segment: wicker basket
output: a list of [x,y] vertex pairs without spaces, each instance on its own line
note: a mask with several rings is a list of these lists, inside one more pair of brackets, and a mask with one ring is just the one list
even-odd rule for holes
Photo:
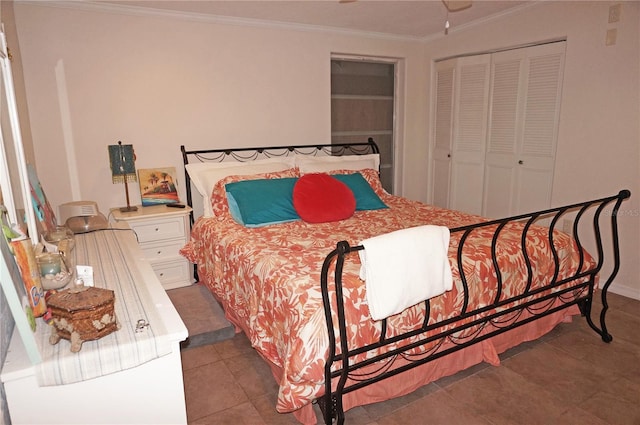
[[53,324],[52,332],[50,339],[50,344],[57,344],[61,338],[69,340],[71,344],[71,352],[79,352],[84,341],[95,340],[103,337],[119,329],[115,314],[114,307],[115,296],[113,290],[91,287],[79,287],[61,291],[54,294],[47,300],[47,306],[51,309]]

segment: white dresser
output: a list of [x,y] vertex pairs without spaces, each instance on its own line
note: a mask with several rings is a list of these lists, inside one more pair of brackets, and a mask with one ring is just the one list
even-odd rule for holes
[[138,242],[145,256],[148,260],[165,290],[186,286],[193,284],[193,268],[186,258],[180,255],[179,250],[189,241],[189,215],[192,209],[187,206],[183,208],[173,208],[162,205],[144,207],[138,206],[137,211],[127,212],[121,212],[117,207],[111,210],[110,217],[116,222],[126,222],[137,235]]
[[[37,331],[33,335],[37,342],[41,363],[33,365],[18,332],[14,331],[0,377],[4,386],[12,424],[78,424],[187,424],[180,347],[180,342],[187,338],[188,331],[139,247],[132,232],[127,229],[123,231],[107,230],[75,238],[78,260],[96,270],[96,285],[114,289],[116,294],[115,307],[120,327],[117,331],[98,340],[84,342],[79,353],[71,353],[69,341],[63,340],[54,345],[48,344],[49,328],[39,317]],[[78,372],[89,374],[87,379],[74,379],[72,383],[52,384],[41,381],[46,377],[74,377]],[[141,356],[148,353],[143,347],[164,347],[145,361]],[[111,240],[109,246],[94,242],[102,238]],[[142,311],[145,315],[144,326],[139,328]],[[108,270],[121,274],[116,278]],[[127,227],[123,222],[118,227]]]

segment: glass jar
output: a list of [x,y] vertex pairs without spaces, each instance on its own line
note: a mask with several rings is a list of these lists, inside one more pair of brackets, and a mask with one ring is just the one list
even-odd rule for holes
[[61,272],[61,259],[59,253],[44,253],[37,256],[37,261],[41,276],[50,275],[54,275]]
[[47,232],[43,235],[46,242],[56,245],[62,240],[69,239],[73,240],[74,236],[73,232],[69,228],[65,226],[56,226],[52,231]]
[[41,284],[44,290],[60,289],[68,284],[72,280],[73,274],[73,268],[69,267],[62,252],[46,252],[36,256],[36,259],[40,273],[40,278]]

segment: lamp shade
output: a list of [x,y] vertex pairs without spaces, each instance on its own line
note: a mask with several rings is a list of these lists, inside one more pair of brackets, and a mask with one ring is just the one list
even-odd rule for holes
[[124,183],[127,206],[120,208],[120,211],[127,212],[136,211],[137,207],[130,205],[128,186],[128,182],[137,182],[135,166],[135,155],[132,145],[124,145],[119,140],[117,145],[108,145],[109,157],[113,183]]
[[120,140],[117,145],[109,145],[108,147],[112,180],[113,183],[121,183],[137,181],[136,175],[134,150],[132,145],[123,145]]

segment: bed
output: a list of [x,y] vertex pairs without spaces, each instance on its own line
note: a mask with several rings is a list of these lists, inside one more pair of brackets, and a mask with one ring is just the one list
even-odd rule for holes
[[[222,305],[229,321],[246,334],[255,350],[268,362],[279,385],[277,412],[294,414],[302,424],[318,422],[311,403],[319,403],[325,423],[344,423],[344,411],[356,406],[389,399],[408,393],[428,383],[484,361],[498,366],[498,354],[523,342],[540,338],[559,324],[581,314],[606,343],[612,340],[605,323],[607,290],[619,268],[617,213],[622,201],[631,195],[626,189],[617,195],[499,220],[494,220],[431,206],[386,193],[379,179],[379,150],[373,139],[361,143],[232,149],[188,150],[182,145],[188,204],[196,205],[191,186],[202,196],[202,212],[192,216],[191,240],[180,252],[194,263],[199,282],[207,286]],[[424,287],[403,286],[406,281],[424,278],[426,272],[439,291],[415,302]],[[374,300],[374,273],[393,283],[382,287],[393,292]],[[591,301],[600,285],[603,308],[597,320],[592,320]],[[436,237],[429,245],[417,230]],[[432,261],[444,255],[444,267]],[[608,276],[601,276],[606,259]],[[400,299],[390,307],[392,297]]]

